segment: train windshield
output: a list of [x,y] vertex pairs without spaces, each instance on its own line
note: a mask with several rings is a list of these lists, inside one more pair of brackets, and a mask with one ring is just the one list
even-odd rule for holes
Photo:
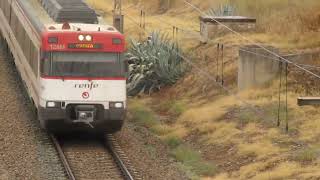
[[118,53],[101,53],[93,52],[95,53],[85,52],[52,52],[46,53],[46,57],[42,64],[42,75],[48,76],[71,77],[118,77],[122,75],[121,70],[122,72],[121,61],[121,55]]

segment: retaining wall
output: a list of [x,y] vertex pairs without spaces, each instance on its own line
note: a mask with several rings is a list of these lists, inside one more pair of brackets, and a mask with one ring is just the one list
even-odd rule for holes
[[[240,48],[239,52],[238,71],[238,89],[241,90],[264,84],[274,78],[278,74],[279,70],[280,61],[277,61],[275,56],[269,53],[263,49],[254,45],[245,46]],[[268,46],[266,48],[278,54],[279,51],[275,47]]]

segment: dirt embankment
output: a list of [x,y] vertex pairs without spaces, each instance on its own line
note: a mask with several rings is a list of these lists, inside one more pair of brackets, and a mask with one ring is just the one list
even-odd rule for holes
[[147,179],[160,180],[167,179],[178,180],[187,179],[187,177],[183,171],[179,168],[177,163],[172,159],[168,155],[169,149],[163,145],[160,139],[153,134],[149,132],[146,128],[135,125],[131,118],[129,117],[126,122],[124,127],[121,132],[117,133],[116,138],[119,144],[120,145],[132,164],[141,175],[143,179]]

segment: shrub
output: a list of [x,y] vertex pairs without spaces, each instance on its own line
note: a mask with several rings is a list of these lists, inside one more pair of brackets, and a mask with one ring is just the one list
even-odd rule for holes
[[209,9],[206,13],[208,16],[231,16],[236,15],[236,10],[235,6],[230,5],[226,4],[222,4],[217,8],[213,8]]
[[167,35],[161,34],[158,32],[153,32],[150,39],[141,43],[131,40],[131,47],[128,54],[129,62],[129,73],[128,84],[127,86],[129,95],[134,96],[142,92],[149,93],[154,91],[159,90],[164,86],[174,84],[184,73],[186,68],[180,55],[181,50],[176,43],[172,43],[169,39]]

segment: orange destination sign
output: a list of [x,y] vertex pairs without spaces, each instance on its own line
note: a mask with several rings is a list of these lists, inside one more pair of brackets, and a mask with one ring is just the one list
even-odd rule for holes
[[95,44],[89,43],[91,44],[83,43],[78,43],[74,44],[70,44],[67,46],[71,49],[101,49],[102,47],[102,45],[100,44]]

